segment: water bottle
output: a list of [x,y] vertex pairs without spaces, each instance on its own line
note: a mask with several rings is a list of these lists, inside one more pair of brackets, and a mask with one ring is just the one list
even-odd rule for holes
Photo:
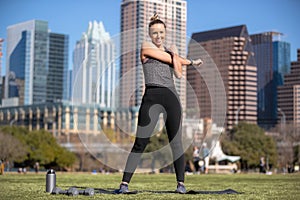
[[56,186],[56,175],[54,170],[52,169],[48,170],[48,171],[46,175],[46,192],[51,193],[52,191]]

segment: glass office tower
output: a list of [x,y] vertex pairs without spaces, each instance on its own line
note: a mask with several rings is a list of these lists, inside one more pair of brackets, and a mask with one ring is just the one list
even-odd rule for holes
[[66,100],[68,96],[68,49],[69,39],[68,35],[61,34],[55,33],[49,33],[49,54],[48,52],[49,58],[49,66],[47,78],[47,97],[46,102],[56,101],[60,101],[62,99]]
[[284,75],[284,84],[279,86],[278,87],[278,106],[280,113],[280,115],[278,112],[278,121],[282,123],[291,124],[292,124],[296,127],[300,127],[300,49],[297,49],[297,61],[295,61],[291,62],[291,67],[290,72]]
[[258,125],[263,128],[267,130],[273,127],[277,124],[278,107],[277,102],[278,97],[277,92],[277,87],[283,84],[284,79],[284,75],[290,71],[290,44],[281,40],[282,33],[274,32],[265,32],[251,35],[251,43],[253,44],[254,54],[256,60],[258,73],[258,97],[257,101],[258,119]]
[[32,104],[57,101],[64,99],[64,91],[67,87],[66,83],[66,71],[68,68],[68,36],[60,34],[49,33],[48,22],[39,20],[32,20],[7,27],[7,31],[6,80],[5,98],[12,98],[14,97],[18,99],[18,105],[28,105]]

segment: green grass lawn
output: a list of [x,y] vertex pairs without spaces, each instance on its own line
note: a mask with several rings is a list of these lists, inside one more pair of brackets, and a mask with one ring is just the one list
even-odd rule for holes
[[[185,183],[187,190],[201,190],[210,191],[232,189],[242,193],[240,194],[199,194],[195,195],[189,194],[182,195],[178,194],[162,194],[147,192],[144,191],[174,191],[176,187],[175,174],[135,174],[130,185],[130,190],[136,190],[140,191],[138,194],[126,195],[96,194],[90,197],[81,195],[74,197],[63,195],[51,195],[45,192],[45,181],[46,177],[45,173],[33,174],[6,174],[0,177],[0,199],[5,200],[26,199],[30,200],[37,199],[118,199],[163,199],[218,199],[260,199],[300,199],[300,174],[273,175],[255,174],[245,174],[223,175],[212,174],[204,175],[187,175]],[[113,174],[107,175],[101,174],[93,175],[89,173],[64,173],[58,172],[56,175],[56,182],[57,186],[66,189],[72,186],[76,186],[98,188],[113,190],[114,188],[118,188],[122,174]]]

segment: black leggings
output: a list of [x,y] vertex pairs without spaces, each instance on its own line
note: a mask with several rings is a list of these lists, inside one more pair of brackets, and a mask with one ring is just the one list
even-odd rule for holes
[[129,183],[134,172],[140,160],[141,156],[146,147],[148,143],[159,118],[159,114],[163,113],[165,124],[170,145],[172,150],[173,160],[176,176],[178,182],[184,182],[184,154],[183,150],[181,136],[182,138],[182,126],[181,128],[182,113],[180,101],[175,89],[166,88],[162,87],[146,87],[145,93],[143,97],[141,106],[139,111],[138,122],[136,137],[135,141],[130,154],[129,154],[124,172],[122,181]]

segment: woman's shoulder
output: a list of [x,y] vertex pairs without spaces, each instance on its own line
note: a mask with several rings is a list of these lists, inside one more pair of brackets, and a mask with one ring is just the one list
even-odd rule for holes
[[[145,49],[149,48],[147,49],[151,48],[156,49],[160,49],[156,47],[153,43],[148,41],[144,41],[141,45],[141,49]],[[164,48],[165,51],[169,51],[173,48],[167,48],[165,45]]]
[[145,48],[157,48],[153,43],[148,41],[146,41],[142,42],[142,46],[141,44],[142,49]]

